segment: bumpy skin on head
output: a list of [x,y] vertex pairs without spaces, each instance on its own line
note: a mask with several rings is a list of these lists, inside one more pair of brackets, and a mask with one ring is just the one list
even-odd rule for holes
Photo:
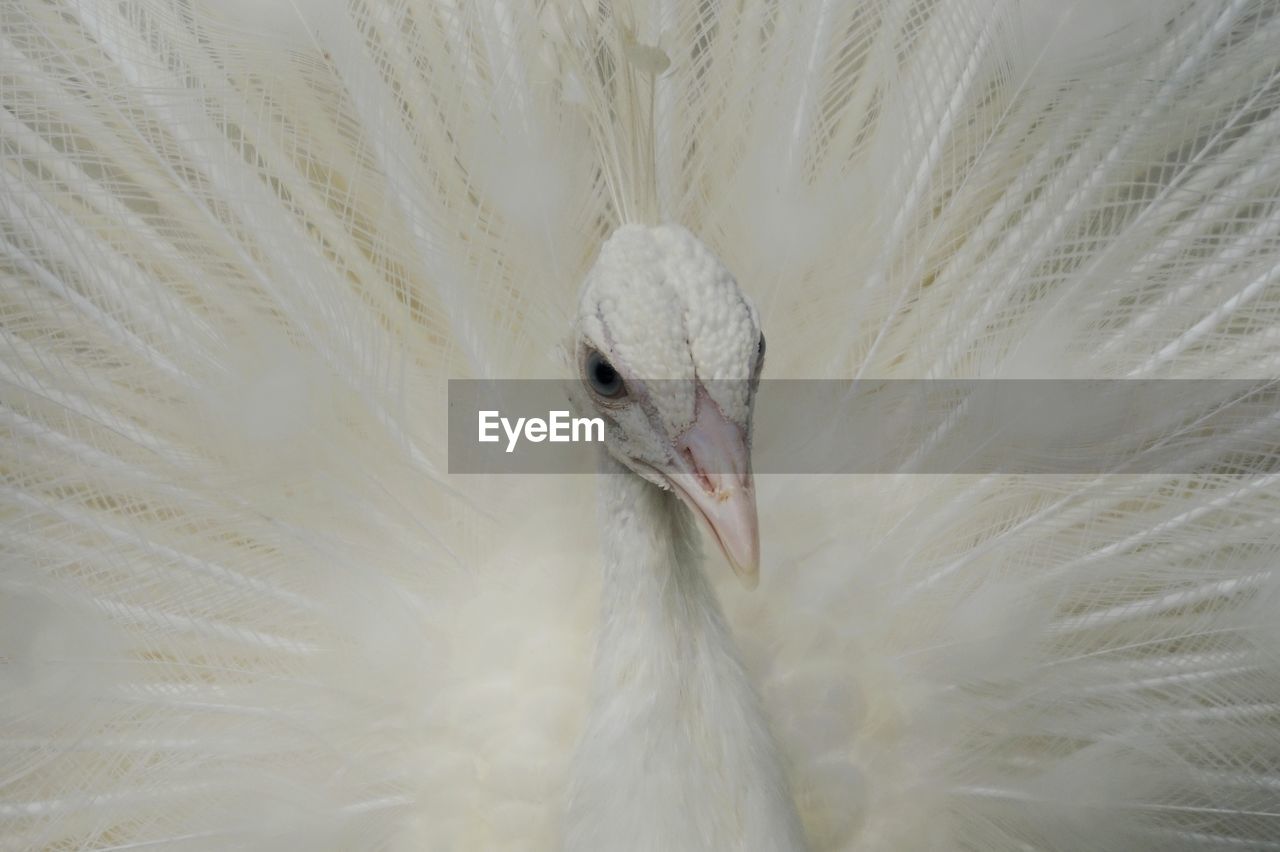
[[617,406],[596,406],[610,423],[607,442],[613,455],[664,488],[667,484],[632,462],[658,467],[668,462],[673,443],[693,425],[700,388],[728,419],[749,433],[752,379],[759,366],[760,327],[757,312],[721,261],[687,229],[674,225],[650,226],[625,225],[609,236],[582,287],[577,324],[577,358],[580,366],[591,348],[603,355],[627,382],[629,397]]

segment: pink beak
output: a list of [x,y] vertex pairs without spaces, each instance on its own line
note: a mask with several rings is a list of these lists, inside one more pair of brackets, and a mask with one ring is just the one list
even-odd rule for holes
[[695,423],[677,440],[675,469],[666,476],[676,492],[708,528],[743,585],[753,590],[759,582],[759,537],[757,511],[747,438],[742,429],[727,419],[703,389],[699,389],[696,407]]

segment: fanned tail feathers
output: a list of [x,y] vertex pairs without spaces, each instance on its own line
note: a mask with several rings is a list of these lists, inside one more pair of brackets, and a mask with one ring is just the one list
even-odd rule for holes
[[[590,478],[449,476],[446,378],[557,376],[576,287],[602,239],[623,220],[676,220],[711,244],[762,308],[772,378],[1275,378],[1280,358],[1280,6],[1270,0],[1171,3],[841,2],[463,4],[390,0],[225,6],[212,0],[14,1],[0,16],[0,848],[554,848],[565,770],[586,700],[596,578]],[[813,848],[1081,849],[1280,848],[1280,489],[1274,448],[1238,453],[1252,423],[1210,441],[1195,474],[760,477],[764,586],[718,589],[787,758]]]

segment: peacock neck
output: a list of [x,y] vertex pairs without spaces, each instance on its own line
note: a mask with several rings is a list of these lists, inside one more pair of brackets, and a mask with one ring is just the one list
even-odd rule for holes
[[701,569],[697,531],[691,514],[676,497],[636,476],[606,456],[602,464],[600,511],[604,556],[601,617],[595,654],[591,708],[574,762],[566,827],[566,849],[803,849],[798,820],[778,755],[757,697],[742,666],[716,598]]
[[692,514],[672,493],[652,485],[605,456],[598,517],[603,531],[602,613],[596,655],[596,679],[607,678],[596,686],[614,692],[620,683],[607,681],[608,676],[654,660],[657,649],[663,652],[657,659],[672,664],[670,669],[644,669],[656,677],[679,675],[678,665],[691,661],[690,653],[708,641],[736,659],[733,643],[714,593],[702,572],[699,537]]

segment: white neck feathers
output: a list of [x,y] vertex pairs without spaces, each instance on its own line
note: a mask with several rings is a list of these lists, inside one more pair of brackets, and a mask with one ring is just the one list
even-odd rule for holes
[[742,667],[716,599],[699,566],[698,534],[691,514],[677,499],[607,459],[603,464],[600,510],[604,551],[603,605],[596,652],[591,708],[574,762],[565,830],[565,847],[570,850],[803,849],[802,835],[777,752],[757,698]]

